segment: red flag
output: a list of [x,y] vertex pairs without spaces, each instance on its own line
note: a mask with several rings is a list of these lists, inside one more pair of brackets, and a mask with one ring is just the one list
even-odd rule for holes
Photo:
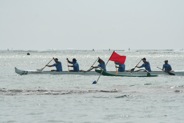
[[126,56],[122,56],[118,54],[114,51],[109,59],[109,60],[120,63],[120,64],[124,64],[126,59]]

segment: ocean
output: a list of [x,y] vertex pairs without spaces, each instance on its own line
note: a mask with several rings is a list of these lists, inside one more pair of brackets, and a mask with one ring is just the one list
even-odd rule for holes
[[[98,57],[102,58],[106,62],[107,62],[113,50],[64,50],[58,51],[54,50],[48,51],[42,51],[0,50],[0,108],[0,123],[184,123],[184,76],[161,76],[148,78],[136,77],[109,77],[101,76],[97,84],[92,84],[92,82],[98,78],[98,75],[83,76],[83,75],[33,75],[20,75],[16,74],[14,68],[17,67],[26,70],[35,70],[44,67],[53,57],[57,57],[62,62],[63,70],[68,70],[66,59],[76,58],[80,66],[80,70],[88,70],[90,67]],[[117,50],[117,53],[127,56],[126,63],[125,62],[127,71],[132,68],[144,57],[150,62],[152,70],[158,70],[157,66],[161,68],[166,58],[172,66],[173,70],[184,70],[184,50],[137,50],[129,51]],[[107,70],[115,70],[114,63],[109,61],[107,65]],[[48,68],[48,67],[43,70],[50,70],[55,68]],[[30,55],[26,55],[29,51]]]

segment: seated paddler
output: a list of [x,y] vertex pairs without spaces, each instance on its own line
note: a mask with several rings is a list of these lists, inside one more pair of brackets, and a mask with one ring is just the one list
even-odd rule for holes
[[62,63],[57,59],[59,58],[53,58],[55,62],[54,64],[50,65],[45,65],[48,67],[55,67],[57,69],[55,70],[50,70],[53,71],[61,72],[62,70]]
[[125,64],[120,64],[122,63],[115,62],[115,67],[118,68],[118,72],[125,72]]
[[172,71],[172,67],[171,66],[168,62],[168,60],[165,60],[163,65],[162,70],[166,72],[171,72]]
[[151,72],[151,67],[149,62],[145,60],[147,59],[146,58],[144,58],[142,59],[143,63],[141,66],[137,66],[135,67],[140,68],[144,67],[146,71]]
[[71,62],[67,57],[67,62],[72,65],[68,65],[68,67],[72,67],[74,69],[69,71],[75,72],[79,72],[79,65],[76,59],[74,57]]
[[90,66],[92,67],[87,71],[90,71],[94,69],[99,68],[103,70],[104,71],[106,71],[106,66],[104,61],[100,58],[98,58],[98,63],[100,63],[96,66],[92,65],[94,66]]

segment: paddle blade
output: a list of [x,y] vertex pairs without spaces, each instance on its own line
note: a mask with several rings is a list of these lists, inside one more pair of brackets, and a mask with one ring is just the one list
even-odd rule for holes
[[92,85],[93,84],[97,84],[97,81],[93,81]]
[[42,72],[43,71],[43,67],[42,69],[37,69],[38,72]]
[[129,71],[133,72],[135,69],[136,68],[133,68]]

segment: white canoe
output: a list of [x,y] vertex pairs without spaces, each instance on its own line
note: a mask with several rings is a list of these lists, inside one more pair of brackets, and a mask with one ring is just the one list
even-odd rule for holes
[[[83,71],[77,72],[72,72],[64,71],[60,72],[52,71],[47,71],[31,70],[22,70],[15,67],[15,72],[20,75],[35,74],[55,74],[70,75],[70,74],[73,75],[71,74],[76,75],[99,75],[99,73],[95,72],[96,71],[84,72]],[[129,76],[130,72],[126,71],[128,72],[118,72],[118,73],[115,71],[108,71],[108,73],[113,74],[119,75],[118,74],[122,75],[126,75],[128,74]],[[171,75],[165,72],[161,71],[152,71],[151,74],[162,75],[167,75],[171,76]],[[175,74],[175,76],[184,76],[184,71],[182,70],[178,71],[171,72]],[[143,71],[139,71],[141,70],[132,72],[132,74],[141,75],[145,75],[145,72]]]
[[74,74],[72,75],[100,75],[98,73],[94,71],[86,72],[81,71],[79,72],[74,72],[64,71],[60,72],[54,71],[46,71],[32,70],[25,70],[19,69],[15,67],[15,72],[20,75],[35,74],[57,74],[68,75],[72,74],[70,75]]

